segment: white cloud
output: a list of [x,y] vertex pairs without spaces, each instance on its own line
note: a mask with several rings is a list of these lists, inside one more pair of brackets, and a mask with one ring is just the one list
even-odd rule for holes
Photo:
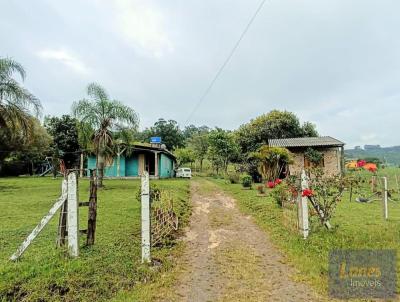
[[164,15],[159,8],[153,5],[150,5],[148,1],[132,0],[117,0],[115,3],[115,21],[117,30],[122,36],[125,41],[141,54],[158,58],[160,58],[166,54],[173,52],[174,48],[172,43],[165,28]]
[[60,49],[59,50],[51,49],[45,49],[40,51],[36,54],[41,58],[47,60],[53,60],[65,65],[66,66],[70,68],[74,71],[80,74],[86,75],[89,74],[89,68],[79,59],[68,51]]
[[369,142],[372,141],[377,140],[378,136],[374,133],[366,133],[368,134],[361,135],[361,141],[365,142]]

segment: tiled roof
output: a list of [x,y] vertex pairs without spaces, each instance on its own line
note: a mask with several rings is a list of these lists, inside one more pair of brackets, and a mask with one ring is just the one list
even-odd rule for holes
[[270,139],[269,142],[269,146],[274,147],[320,147],[327,146],[325,147],[332,146],[342,146],[345,144],[344,143],[336,139],[329,136],[323,136],[321,137],[308,137],[294,138],[274,139]]

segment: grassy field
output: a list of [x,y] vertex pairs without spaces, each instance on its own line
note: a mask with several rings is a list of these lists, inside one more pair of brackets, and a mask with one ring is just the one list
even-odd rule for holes
[[[73,260],[68,259],[64,250],[56,249],[55,244],[57,230],[58,214],[46,227],[17,263],[12,263],[8,259],[18,246],[46,213],[60,193],[61,181],[48,178],[1,178],[0,186],[0,301],[22,300],[27,301],[100,301],[109,299],[119,295],[125,291],[131,291],[145,281],[151,280],[170,268],[174,259],[170,256],[179,251],[179,246],[156,249],[152,255],[163,263],[160,270],[151,269],[140,264],[140,203],[135,199],[140,182],[135,180],[105,180],[106,188],[98,192],[98,215],[95,247],[89,248],[81,247],[80,258]],[[174,197],[174,203],[183,223],[187,222],[190,213],[189,198],[189,181],[172,179],[153,181],[162,189],[170,191]],[[80,183],[80,200],[88,200],[88,181],[83,179]],[[87,208],[81,208],[80,217],[81,228],[87,228]],[[85,239],[81,238],[82,247]]]
[[[209,178],[216,184],[236,199],[240,208],[244,213],[252,215],[261,228],[265,230],[273,241],[283,252],[287,256],[287,260],[300,271],[294,278],[310,283],[320,292],[326,294],[327,288],[328,264],[328,252],[333,249],[391,249],[400,250],[399,232],[400,228],[400,196],[397,192],[392,197],[398,201],[389,201],[389,219],[384,221],[382,211],[382,204],[380,200],[367,204],[349,201],[349,195],[347,191],[342,201],[338,206],[331,222],[334,227],[334,231],[328,231],[321,227],[315,216],[312,220],[310,237],[304,241],[296,231],[296,208],[288,209],[282,209],[275,204],[270,197],[257,197],[257,190],[243,190],[240,184],[227,184],[226,180]],[[397,172],[400,176],[400,169],[392,169],[380,170],[379,176],[387,175],[389,179],[389,189],[396,186],[394,176]],[[370,172],[364,174],[366,180],[362,187],[368,196],[369,186],[368,181],[371,176]],[[400,258],[397,256],[398,262],[397,270],[400,271]]]

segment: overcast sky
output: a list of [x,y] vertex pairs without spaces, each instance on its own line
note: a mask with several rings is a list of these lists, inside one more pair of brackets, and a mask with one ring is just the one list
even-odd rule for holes
[[[183,126],[198,100],[227,56],[261,0],[161,0],[157,1],[121,0],[112,1],[88,0],[59,1],[43,0],[28,1],[22,0],[8,1],[2,0],[0,6],[0,56],[10,56],[24,65],[27,72],[26,87],[43,101],[44,114],[58,115],[70,113],[71,103],[84,97],[87,84],[94,81],[104,86],[112,97],[134,108],[140,114],[141,128],[149,126],[158,118],[175,119]],[[188,123],[233,129],[259,115],[274,109],[284,109],[295,112],[302,121],[310,120],[316,124],[321,135],[331,135],[347,143],[347,147],[366,144],[399,145],[400,110],[400,0],[267,0],[229,64],[209,94]]]

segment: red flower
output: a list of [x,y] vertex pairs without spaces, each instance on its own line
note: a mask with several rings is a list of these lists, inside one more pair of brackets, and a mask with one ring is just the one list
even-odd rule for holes
[[282,181],[281,179],[276,179],[275,182],[276,185],[280,184]]
[[377,168],[376,170],[376,167],[370,166],[372,167],[368,167],[368,171],[372,172],[372,173],[376,172]]
[[268,188],[272,188],[271,189],[275,187],[276,186],[275,182],[270,181],[269,182],[268,181],[266,185]]
[[364,160],[359,160],[357,163],[357,167],[362,167],[366,165],[366,161]]
[[304,189],[302,192],[302,197],[309,197],[313,196],[314,192],[310,189]]

